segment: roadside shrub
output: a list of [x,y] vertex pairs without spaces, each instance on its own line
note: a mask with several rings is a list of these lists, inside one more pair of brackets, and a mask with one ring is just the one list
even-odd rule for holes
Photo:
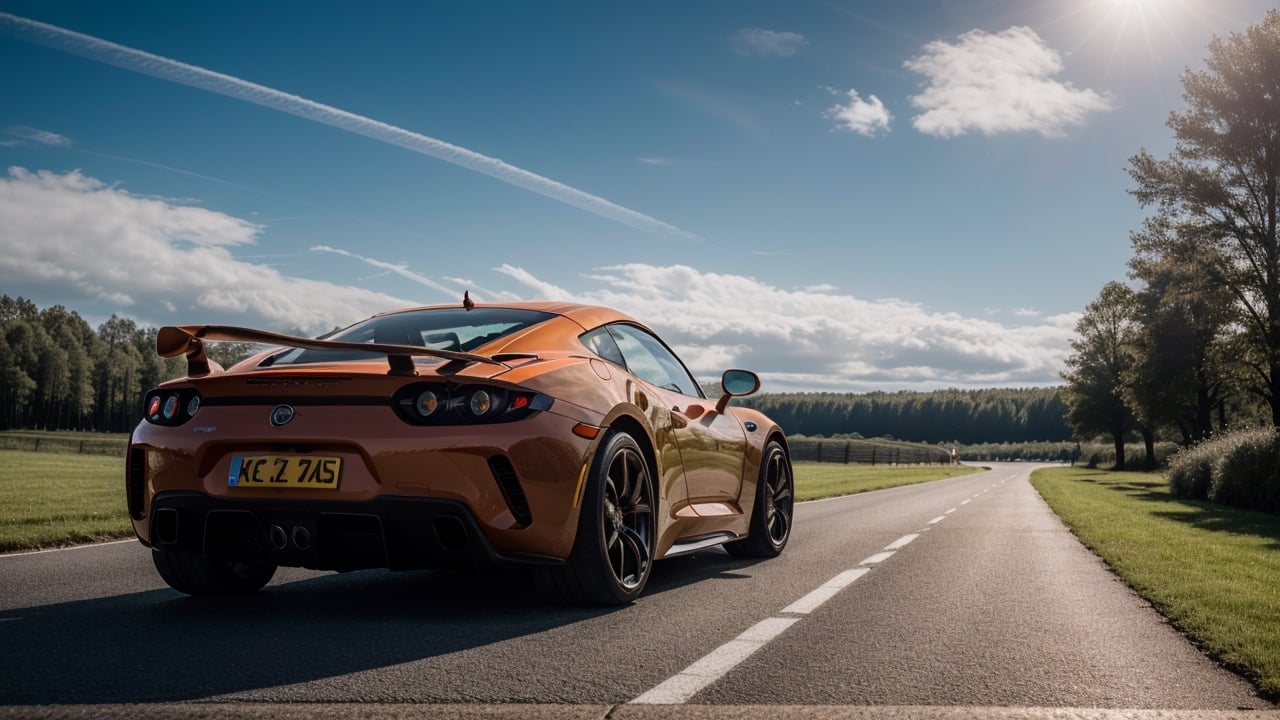
[[1267,428],[1239,431],[1219,436],[1193,447],[1179,451],[1170,459],[1167,476],[1171,491],[1176,495],[1193,499],[1204,499],[1223,504],[1269,512],[1280,512],[1280,437],[1275,430]]
[[1280,437],[1272,428],[1234,433],[1226,439],[1232,441],[1215,463],[1212,483],[1209,490],[1209,499],[1219,503],[1257,510],[1277,511],[1277,462],[1280,458]]
[[1168,465],[1168,481],[1173,495],[1193,499],[1208,499],[1208,493],[1212,480],[1214,466],[1218,451],[1213,440],[1177,451],[1170,459]]

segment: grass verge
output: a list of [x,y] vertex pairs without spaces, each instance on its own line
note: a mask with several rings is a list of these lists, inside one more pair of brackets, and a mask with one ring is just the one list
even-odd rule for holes
[[1130,585],[1211,656],[1250,678],[1268,698],[1280,698],[1280,516],[1240,510],[1172,496],[1162,475],[1067,468],[1036,470],[1031,483],[1082,542],[1100,556]]
[[810,462],[799,462],[794,464],[794,473],[796,501],[804,501],[846,495],[925,482],[979,472],[981,468],[965,466],[919,466],[851,465]]
[[104,456],[0,450],[0,551],[31,550],[132,536],[124,495],[124,459]]

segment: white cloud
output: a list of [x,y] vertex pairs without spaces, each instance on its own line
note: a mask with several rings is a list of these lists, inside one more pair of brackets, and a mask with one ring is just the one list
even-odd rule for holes
[[45,145],[57,147],[68,147],[72,145],[71,138],[52,132],[24,126],[10,126],[6,132],[15,137]]
[[137,196],[74,171],[64,174],[13,168],[0,181],[0,284],[10,294],[23,295],[39,303],[44,297],[73,308],[92,303],[103,315],[118,311],[152,325],[167,322],[237,324],[284,330],[321,331],[365,317],[373,312],[409,304],[393,296],[352,287],[283,275],[276,269],[235,259],[232,250],[254,246],[263,227],[219,212]]
[[732,36],[730,43],[735,53],[745,56],[788,57],[793,55],[809,43],[803,35],[792,32],[780,32],[755,28],[743,28]]
[[699,377],[714,377],[729,366],[747,367],[762,373],[767,391],[907,389],[1048,385],[1057,384],[1074,332],[1075,314],[1049,318],[1034,326],[1008,327],[989,320],[927,312],[918,305],[897,300],[867,301],[823,287],[787,291],[750,277],[703,272],[690,267],[631,264],[597,269],[588,278],[594,286],[577,294],[543,281],[523,269],[507,265],[496,269],[543,298],[584,302],[615,307],[654,327],[678,351]]
[[674,164],[674,160],[666,157],[639,157],[638,161],[643,164],[653,166],[669,166]]
[[[1049,316],[1018,327],[946,313],[935,313],[903,300],[863,300],[826,285],[784,290],[752,277],[704,272],[688,266],[621,265],[595,269],[571,290],[508,263],[493,269],[489,290],[467,278],[448,276],[432,281],[453,297],[460,297],[459,285],[494,301],[525,297],[586,302],[616,307],[655,327],[702,378],[714,378],[727,367],[747,367],[762,373],[767,391],[907,389],[1057,384],[1078,315]],[[371,290],[286,275],[276,268],[252,262],[257,246],[263,226],[218,212],[134,195],[76,172],[61,174],[12,168],[0,182],[0,288],[43,305],[61,303],[90,316],[121,312],[146,324],[217,323],[318,332],[412,302]],[[317,245],[318,249],[410,279],[430,280],[405,266]]]
[[1038,317],[1042,314],[1039,310],[1032,308],[1017,308],[1012,311],[1013,314],[1018,317]]
[[827,110],[827,116],[836,119],[839,123],[839,127],[870,137],[889,132],[892,116],[877,96],[871,95],[864,101],[856,90],[850,88],[847,92],[848,104],[837,104]]
[[988,135],[1010,132],[1034,131],[1047,137],[1062,136],[1066,128],[1082,124],[1090,113],[1110,110],[1114,105],[1108,96],[1089,89],[1080,89],[1054,79],[1064,68],[1060,55],[1028,27],[1012,27],[995,35],[977,29],[965,33],[952,42],[938,40],[926,44],[921,55],[904,62],[905,67],[926,77],[923,90],[912,98],[912,105],[923,111],[913,119],[914,128],[925,134],[952,137],[975,131]]

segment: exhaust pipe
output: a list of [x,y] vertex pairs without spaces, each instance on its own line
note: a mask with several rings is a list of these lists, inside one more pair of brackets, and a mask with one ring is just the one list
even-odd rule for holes
[[312,542],[312,537],[310,531],[306,528],[302,526],[295,526],[292,530],[291,538],[294,546],[300,550],[306,550],[310,549]]
[[269,529],[268,534],[271,545],[277,550],[284,550],[288,544],[288,538],[284,529],[278,525],[272,525]]
[[155,511],[154,524],[155,539],[158,544],[172,545],[178,543],[178,528],[179,514],[177,508],[160,508]]

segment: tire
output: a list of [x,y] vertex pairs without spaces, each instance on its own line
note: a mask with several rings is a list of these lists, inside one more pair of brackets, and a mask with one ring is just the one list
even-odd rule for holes
[[152,549],[153,562],[159,574],[171,588],[188,595],[211,596],[243,595],[258,591],[270,581],[278,567],[274,564],[262,563],[235,563],[186,552]]
[[794,481],[790,459],[778,441],[772,439],[766,444],[763,454],[755,501],[747,538],[723,545],[730,554],[738,557],[769,558],[778,556],[786,545],[790,535],[794,513]]
[[590,469],[579,518],[577,534],[569,557],[563,566],[541,570],[535,577],[539,591],[551,600],[586,605],[621,605],[630,603],[642,592],[651,572],[656,535],[656,520],[653,476],[643,453],[631,435],[620,432],[605,436]]

